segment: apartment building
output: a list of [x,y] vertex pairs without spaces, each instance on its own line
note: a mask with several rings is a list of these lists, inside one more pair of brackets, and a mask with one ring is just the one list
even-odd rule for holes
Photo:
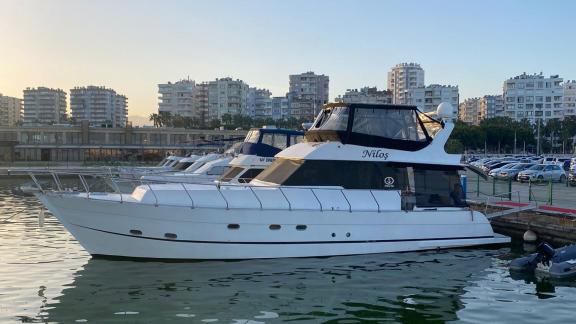
[[564,82],[563,86],[564,90],[563,95],[563,105],[564,117],[571,116],[576,116],[576,80],[569,80]]
[[458,116],[459,98],[459,91],[458,86],[444,85],[433,84],[425,87],[409,88],[406,92],[405,104],[417,106],[421,111],[426,112],[435,111],[438,105],[443,102],[449,102],[454,108],[454,117]]
[[22,99],[13,97],[6,96],[0,95],[0,127],[11,127],[16,125],[22,121]]
[[247,107],[247,95],[249,90],[249,86],[241,80],[234,80],[231,78],[223,78],[208,82],[208,107],[210,119],[221,119],[224,114],[228,114],[232,115],[239,114],[248,114]]
[[290,115],[295,118],[300,119],[313,120],[320,110],[322,109],[323,105],[329,102],[329,77],[325,75],[318,75],[310,71],[305,73],[297,74],[289,76],[289,87],[288,100],[290,101],[291,109]]
[[564,88],[562,84],[563,79],[556,75],[552,75],[547,78],[541,74],[543,73],[530,75],[523,73],[524,74],[505,80],[503,86],[503,93],[505,108],[504,115],[515,120],[527,119],[533,123],[539,120],[546,121],[550,119],[561,118],[564,116],[563,105]]
[[196,86],[195,81],[187,79],[185,79],[173,83],[169,82],[162,84],[158,84],[158,93],[159,95],[158,112],[166,112],[175,115],[179,115],[185,117],[199,117],[199,115],[195,108],[194,101]]
[[108,127],[123,127],[126,125],[127,107],[127,99],[124,95],[117,94],[115,90],[100,86],[88,86],[86,87],[76,87],[70,90],[70,110],[72,119],[76,122],[87,120],[91,126]]
[[349,89],[342,95],[336,98],[336,102],[351,103],[381,104],[393,104],[393,92],[390,90],[378,90],[377,87],[364,87],[360,89]]
[[66,122],[66,111],[67,105],[66,100],[67,96],[66,92],[60,89],[55,89],[44,87],[40,87],[36,88],[26,88],[23,92],[23,124],[56,124]]
[[388,89],[392,91],[393,99],[393,103],[398,104],[407,104],[408,102],[407,94],[408,90],[416,88],[423,88],[425,85],[425,75],[424,71],[419,64],[413,63],[401,63],[394,66],[388,74]]
[[258,118],[262,118],[266,117],[271,116],[271,109],[269,112],[267,108],[272,108],[267,106],[267,103],[270,103],[271,92],[266,89],[260,89],[251,87],[248,91],[247,96],[247,108],[246,112],[248,116]]
[[480,98],[480,108],[479,115],[480,121],[486,119],[504,116],[504,101],[502,95],[486,95]]
[[478,125],[481,119],[481,114],[480,109],[482,98],[469,98],[462,102],[459,106],[459,119],[467,124]]

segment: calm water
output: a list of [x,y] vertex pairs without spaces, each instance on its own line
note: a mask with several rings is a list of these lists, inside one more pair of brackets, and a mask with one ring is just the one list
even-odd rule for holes
[[[49,213],[43,227],[39,227],[37,217],[40,206],[35,198],[12,197],[9,188],[16,183],[0,179],[0,322],[91,323],[277,323],[282,322],[315,323],[355,323],[445,321],[480,322],[573,322],[576,288],[563,284],[539,281],[533,278],[513,279],[505,268],[509,260],[522,252],[517,248],[454,250],[438,252],[404,253],[346,257],[219,262],[171,263],[120,261],[92,259]],[[1,221],[19,210],[23,212],[6,223]]]

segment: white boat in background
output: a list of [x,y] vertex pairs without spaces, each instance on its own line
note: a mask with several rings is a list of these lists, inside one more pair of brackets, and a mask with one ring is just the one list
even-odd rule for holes
[[454,127],[451,106],[443,103],[438,107],[437,120],[420,112],[412,106],[354,104],[327,104],[306,135],[307,142],[294,145],[277,154],[275,162],[248,184],[239,185],[170,183],[166,184],[142,184],[130,194],[88,192],[71,192],[63,189],[47,190],[39,187],[38,197],[90,254],[123,257],[177,259],[235,259],[326,256],[408,251],[508,243],[510,238],[494,233],[484,214],[469,209],[464,200],[458,172],[462,169],[459,155],[446,154],[444,147]]
[[233,158],[229,156],[203,162],[200,162],[202,166],[200,166],[192,172],[179,172],[167,174],[151,175],[142,176],[141,180],[153,182],[157,183],[162,182],[194,183],[210,183],[222,176],[230,167],[230,163]]

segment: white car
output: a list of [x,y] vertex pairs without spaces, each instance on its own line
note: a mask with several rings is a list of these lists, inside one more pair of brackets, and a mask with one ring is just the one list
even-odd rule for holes
[[555,181],[562,182],[566,181],[566,174],[562,167],[558,165],[550,164],[538,164],[531,167],[526,170],[522,171],[518,174],[518,182],[537,181],[546,181],[550,180]]

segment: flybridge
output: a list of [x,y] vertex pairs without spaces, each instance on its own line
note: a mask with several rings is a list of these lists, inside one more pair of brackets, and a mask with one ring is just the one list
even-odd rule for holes
[[[416,151],[424,148],[431,143],[436,133],[444,127],[443,123],[419,111],[415,106],[393,105],[351,104],[338,103],[326,105],[314,124],[306,134],[306,139],[310,142],[338,141],[344,144],[351,144],[381,148],[398,149],[408,151]],[[372,157],[374,153],[368,150],[365,157]]]

